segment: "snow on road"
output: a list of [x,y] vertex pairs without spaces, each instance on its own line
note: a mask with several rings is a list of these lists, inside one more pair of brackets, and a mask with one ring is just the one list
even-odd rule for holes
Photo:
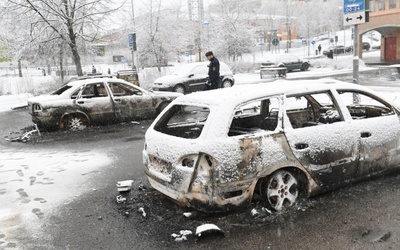
[[34,235],[38,228],[42,224],[41,220],[53,209],[62,204],[67,203],[85,192],[96,192],[87,181],[99,172],[101,167],[109,164],[111,160],[106,156],[98,152],[90,151],[83,152],[53,151],[48,152],[25,149],[19,150],[2,148],[0,160],[0,246],[18,247],[17,241],[21,238],[21,231],[29,230],[27,235]]

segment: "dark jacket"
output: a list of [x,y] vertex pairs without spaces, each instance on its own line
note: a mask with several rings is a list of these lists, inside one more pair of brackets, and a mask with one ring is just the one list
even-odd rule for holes
[[210,60],[210,64],[208,65],[209,69],[208,76],[209,74],[209,80],[213,88],[218,88],[220,80],[220,64],[218,59],[214,57]]

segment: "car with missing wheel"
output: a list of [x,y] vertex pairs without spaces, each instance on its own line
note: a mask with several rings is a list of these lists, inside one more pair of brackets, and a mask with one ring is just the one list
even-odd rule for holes
[[32,121],[40,127],[52,129],[56,128],[76,130],[85,128],[91,125],[98,125],[107,124],[152,118],[156,117],[170,102],[182,94],[170,92],[158,92],[148,91],[133,84],[120,79],[112,78],[90,78],[92,79],[76,80],[65,84],[50,94],[33,97],[28,99],[28,109],[32,117]]
[[304,198],[309,197],[376,176],[400,170],[400,111],[395,104],[367,88],[357,85],[328,79],[291,81],[279,80],[269,83],[242,85],[231,88],[190,94],[175,99],[154,121],[146,132],[144,148],[142,153],[145,172],[151,186],[179,204],[208,212],[223,211],[249,206],[253,200],[262,198],[269,209],[279,211],[292,207]]
[[[208,68],[209,62],[199,62],[193,63],[185,64],[176,69],[173,73],[156,79],[153,84],[153,90],[158,91],[170,91],[177,92],[185,94],[193,92],[205,90],[208,79]],[[219,88],[226,88],[234,86],[235,80],[233,74],[229,67],[224,63],[220,61],[220,84]]]

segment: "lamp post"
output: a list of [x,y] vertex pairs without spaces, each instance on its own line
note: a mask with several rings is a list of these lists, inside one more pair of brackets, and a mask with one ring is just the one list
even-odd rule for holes
[[290,19],[289,14],[289,4],[292,2],[289,0],[287,2],[286,8],[286,12],[287,16],[286,15],[287,21],[286,19],[287,23],[286,21],[287,30],[286,28],[287,34],[287,45],[286,52],[289,53],[290,44],[291,40],[291,29],[289,19]]
[[207,45],[206,47],[208,52],[209,48],[209,38],[210,40],[209,33],[209,22],[207,21],[203,21],[203,26],[206,30],[207,41]]

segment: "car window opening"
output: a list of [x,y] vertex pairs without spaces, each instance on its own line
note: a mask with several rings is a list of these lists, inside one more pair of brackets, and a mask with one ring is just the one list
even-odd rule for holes
[[336,122],[343,121],[343,117],[338,110],[337,105],[333,102],[330,94],[326,92],[322,93],[306,94],[301,95],[291,96],[287,97],[285,105],[286,105],[286,113],[289,119],[291,125],[294,129],[312,126],[335,123]]
[[119,83],[108,82],[108,84],[113,94],[113,96],[125,96],[138,95],[142,95],[143,93],[138,89],[137,89],[133,86],[123,84]]
[[269,99],[259,100],[251,102],[239,107],[234,111],[234,116],[227,136],[235,136],[245,134],[253,133],[261,131],[274,131],[278,124],[279,102],[278,98],[271,98]]
[[203,129],[205,123],[208,117],[210,111],[208,107],[204,107],[188,105],[174,105],[161,117],[159,121],[155,124],[154,129],[159,132],[170,135],[183,138],[191,139],[195,139],[199,137]]
[[371,96],[362,93],[349,91],[340,91],[339,93],[345,104],[352,118],[355,120],[370,118],[396,114],[392,107],[388,104],[381,101]]

